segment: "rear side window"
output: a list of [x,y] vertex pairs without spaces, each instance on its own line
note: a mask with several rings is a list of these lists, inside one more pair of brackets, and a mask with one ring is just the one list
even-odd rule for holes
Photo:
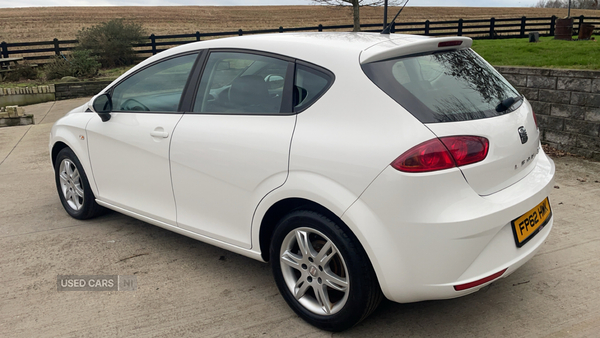
[[284,101],[285,93],[284,91],[288,69],[292,70],[293,63],[278,58],[250,53],[236,52],[212,52],[207,62],[200,84],[195,101],[194,112],[203,113],[232,114],[273,114],[285,112]]
[[303,111],[319,99],[330,87],[334,79],[332,74],[325,70],[320,70],[313,67],[309,67],[301,64],[297,64],[294,82],[294,91],[293,95],[294,103],[294,111],[299,112]]
[[473,50],[461,50],[393,59],[367,64],[362,66],[365,73],[376,85],[423,123],[462,121],[492,117],[508,113],[519,107],[522,102],[522,96],[502,76],[478,55]]

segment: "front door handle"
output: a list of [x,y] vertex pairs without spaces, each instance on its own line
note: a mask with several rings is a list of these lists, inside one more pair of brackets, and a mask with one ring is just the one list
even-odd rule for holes
[[165,131],[164,130],[162,127],[157,127],[156,129],[150,132],[151,137],[167,138],[169,135],[169,133]]

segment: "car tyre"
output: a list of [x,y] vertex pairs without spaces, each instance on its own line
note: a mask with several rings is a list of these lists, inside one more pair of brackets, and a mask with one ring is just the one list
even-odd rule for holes
[[58,154],[55,161],[55,178],[57,190],[62,204],[64,208],[71,217],[82,220],[92,218],[97,216],[105,209],[96,203],[94,195],[90,187],[89,182],[81,164],[74,152],[69,148],[64,148]]
[[280,221],[273,235],[270,251],[270,256],[274,278],[281,294],[292,309],[307,322],[319,328],[330,331],[342,331],[355,325],[367,317],[377,308],[383,297],[382,293],[372,266],[364,250],[352,233],[345,231],[334,221],[319,213],[305,210],[299,210],[290,213]]

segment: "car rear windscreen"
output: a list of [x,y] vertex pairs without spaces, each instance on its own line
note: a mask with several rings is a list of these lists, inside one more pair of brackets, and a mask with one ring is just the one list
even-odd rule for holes
[[471,49],[464,49],[438,53],[397,58],[362,65],[363,71],[376,85],[423,123],[429,123],[474,120],[506,114],[518,108],[523,102],[521,95],[490,65]]

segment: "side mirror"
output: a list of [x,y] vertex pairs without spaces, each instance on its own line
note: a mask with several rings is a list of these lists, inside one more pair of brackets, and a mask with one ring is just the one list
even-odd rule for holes
[[103,122],[109,121],[111,117],[110,113],[113,107],[111,98],[109,94],[103,94],[97,97],[96,97],[92,105],[95,111],[100,117]]

